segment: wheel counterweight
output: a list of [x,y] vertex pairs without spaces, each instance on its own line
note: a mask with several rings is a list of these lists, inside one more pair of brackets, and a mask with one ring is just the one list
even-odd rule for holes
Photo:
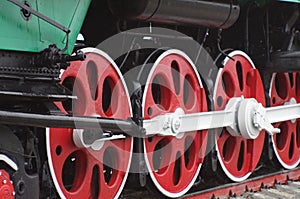
[[[240,51],[233,51],[223,62],[224,67],[219,70],[216,85],[214,91],[214,104],[215,110],[223,110],[228,102],[230,98],[243,96],[246,98],[254,98],[265,107],[264,87],[259,73],[250,59],[246,54]],[[246,179],[256,167],[259,161],[263,149],[265,133],[260,133],[258,137],[254,140],[231,136],[227,130],[223,129],[220,133],[216,133],[216,148],[219,161],[222,169],[229,178],[234,181],[241,181]]]
[[[57,190],[61,198],[117,198],[120,194],[126,181],[131,160],[133,140],[130,138],[109,141],[105,141],[98,151],[90,148],[78,148],[73,141],[73,129],[48,129],[47,136],[47,150],[50,169],[53,180]],[[71,90],[78,99],[74,101],[68,101],[57,104],[61,111],[75,115],[86,116],[98,116],[107,118],[128,119],[131,115],[131,107],[128,92],[126,86],[118,69],[112,59],[110,59],[106,53],[96,49],[89,48],[83,50],[87,56],[86,60],[82,62],[72,62],[71,66],[62,74],[62,84]]]
[[[298,118],[297,120],[287,121],[276,123],[275,127],[282,129],[280,134],[276,134],[271,137],[273,149],[277,158],[279,162],[284,168],[289,169],[293,169],[299,164],[300,160],[300,121]],[[272,76],[271,80],[271,84],[269,92],[270,100],[270,106],[277,106],[287,104],[295,104],[300,102],[300,73],[277,73]]]
[[[203,112],[207,112],[207,105],[205,92],[198,74],[192,62],[183,52],[176,50],[170,50],[161,54],[155,62],[148,76],[143,96],[143,113],[145,119],[150,119],[158,115],[175,112],[176,108],[180,108],[186,113]],[[179,197],[188,191],[195,181],[199,173],[205,154],[207,142],[207,130],[199,132],[194,132],[186,133],[179,137],[155,136],[144,139],[144,152],[147,166],[152,180],[156,187],[165,195],[169,197]]]

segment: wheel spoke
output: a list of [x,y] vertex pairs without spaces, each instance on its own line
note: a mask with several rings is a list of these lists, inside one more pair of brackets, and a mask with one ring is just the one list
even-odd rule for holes
[[176,159],[176,157],[173,152],[171,155],[171,156],[170,160],[167,162],[165,163],[168,163],[162,166],[166,168],[163,171],[163,173],[161,170],[156,173],[156,175],[160,177],[162,180],[171,181],[168,183],[172,183],[175,172],[174,171]]
[[293,143],[294,145],[294,135],[295,125],[290,123],[289,121],[287,124],[287,132],[291,132],[292,133],[287,133],[286,137],[285,138],[285,143],[283,149],[283,150],[290,151],[288,150],[293,150],[294,148]]
[[[216,94],[215,98],[216,104],[218,108],[218,109],[223,110],[221,109],[225,109],[225,106],[231,97],[226,93],[225,84],[224,85],[223,80],[221,80],[221,78],[223,74],[222,72],[219,76],[220,76],[220,80],[219,81],[222,81],[222,83],[216,85],[216,87],[218,91]],[[231,93],[233,91],[227,91]],[[230,85],[232,85],[231,83]],[[230,94],[232,95],[234,94]]]
[[161,114],[167,113],[167,109],[166,111],[161,105],[156,103],[151,96],[148,100],[147,98],[147,107],[146,105],[145,110],[148,110],[145,113],[145,117],[153,117],[157,116]]
[[241,169],[238,169],[239,159],[240,156],[245,154],[243,154],[244,152],[244,148],[241,148],[241,143],[242,143],[240,139],[236,139],[234,147],[233,146],[231,150],[230,150],[232,155],[230,159],[228,159],[228,165],[232,164],[231,165],[232,167],[237,170],[239,170]]

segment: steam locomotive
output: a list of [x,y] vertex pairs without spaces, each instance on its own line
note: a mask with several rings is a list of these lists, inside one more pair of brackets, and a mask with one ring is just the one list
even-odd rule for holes
[[283,169],[287,170],[297,168],[300,161],[300,44],[300,0],[73,0],[21,0],[1,0],[0,5],[0,130],[0,198],[121,198],[127,190],[136,191],[145,188],[157,197],[178,198],[189,192],[203,190],[232,182],[241,182],[255,176],[263,176]]

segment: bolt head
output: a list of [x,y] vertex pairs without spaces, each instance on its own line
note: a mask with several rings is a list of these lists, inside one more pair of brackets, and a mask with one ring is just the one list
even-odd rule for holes
[[181,125],[179,120],[177,119],[175,119],[174,123],[174,127],[177,131],[180,127],[180,125]]

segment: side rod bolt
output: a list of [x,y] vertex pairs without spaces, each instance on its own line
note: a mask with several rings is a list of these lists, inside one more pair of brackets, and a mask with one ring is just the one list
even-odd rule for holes
[[163,129],[165,130],[169,128],[170,126],[170,118],[167,118],[165,122],[164,121]]
[[177,119],[176,118],[174,125],[174,127],[177,131],[180,127],[180,125],[181,125],[179,120]]

